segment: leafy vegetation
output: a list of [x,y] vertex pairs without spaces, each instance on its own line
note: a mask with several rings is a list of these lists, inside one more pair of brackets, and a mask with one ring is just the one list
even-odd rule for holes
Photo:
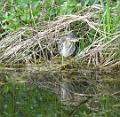
[[60,15],[70,14],[79,10],[85,7],[89,4],[93,3],[95,1],[93,0],[91,3],[90,0],[84,1],[80,3],[79,1],[75,0],[66,0],[68,1],[60,0],[61,1],[55,0],[45,0],[45,3],[44,1],[36,0],[14,0],[16,1],[10,0],[4,0],[0,2],[0,8],[1,6],[0,12],[1,28],[2,28],[6,31],[13,31],[19,28],[27,25],[31,26],[35,26],[36,24],[42,20],[51,20],[52,18],[57,16]]

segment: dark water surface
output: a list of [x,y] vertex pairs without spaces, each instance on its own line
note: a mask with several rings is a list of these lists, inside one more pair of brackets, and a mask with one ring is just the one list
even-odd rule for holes
[[52,71],[46,72],[32,71],[16,69],[4,69],[0,70],[0,117],[120,117],[120,73],[106,73],[101,71],[89,70],[75,70],[77,71],[70,70],[62,72]]

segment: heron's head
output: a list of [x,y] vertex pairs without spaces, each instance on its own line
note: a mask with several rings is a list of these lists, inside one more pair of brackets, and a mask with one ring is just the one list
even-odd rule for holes
[[65,38],[65,41],[73,43],[74,41],[74,43],[77,42],[78,42],[78,40],[76,36],[73,32],[71,32],[67,34]]

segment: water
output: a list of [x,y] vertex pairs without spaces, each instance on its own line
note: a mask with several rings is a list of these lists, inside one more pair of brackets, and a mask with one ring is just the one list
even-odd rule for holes
[[75,71],[71,70],[62,72],[52,71],[47,72],[31,71],[19,69],[3,69],[1,70],[0,71],[0,117],[120,117],[120,111],[119,113],[120,107],[120,73],[108,73],[100,71],[92,70],[77,70]]

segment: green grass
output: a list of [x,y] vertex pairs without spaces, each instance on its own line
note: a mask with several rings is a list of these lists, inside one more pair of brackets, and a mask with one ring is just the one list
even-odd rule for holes
[[82,2],[78,2],[75,0],[69,0],[65,1],[63,0],[57,1],[59,0],[47,0],[44,2],[43,2],[39,0],[25,0],[27,1],[21,0],[14,0],[16,1],[10,0],[2,0],[4,1],[0,1],[0,8],[1,6],[0,13],[0,18],[1,24],[0,24],[5,31],[14,31],[19,28],[27,25],[31,26],[35,26],[36,24],[42,20],[48,20],[52,19],[52,18],[57,16],[66,14],[70,14],[79,10],[85,7],[89,4],[91,4],[95,1],[87,0]]

